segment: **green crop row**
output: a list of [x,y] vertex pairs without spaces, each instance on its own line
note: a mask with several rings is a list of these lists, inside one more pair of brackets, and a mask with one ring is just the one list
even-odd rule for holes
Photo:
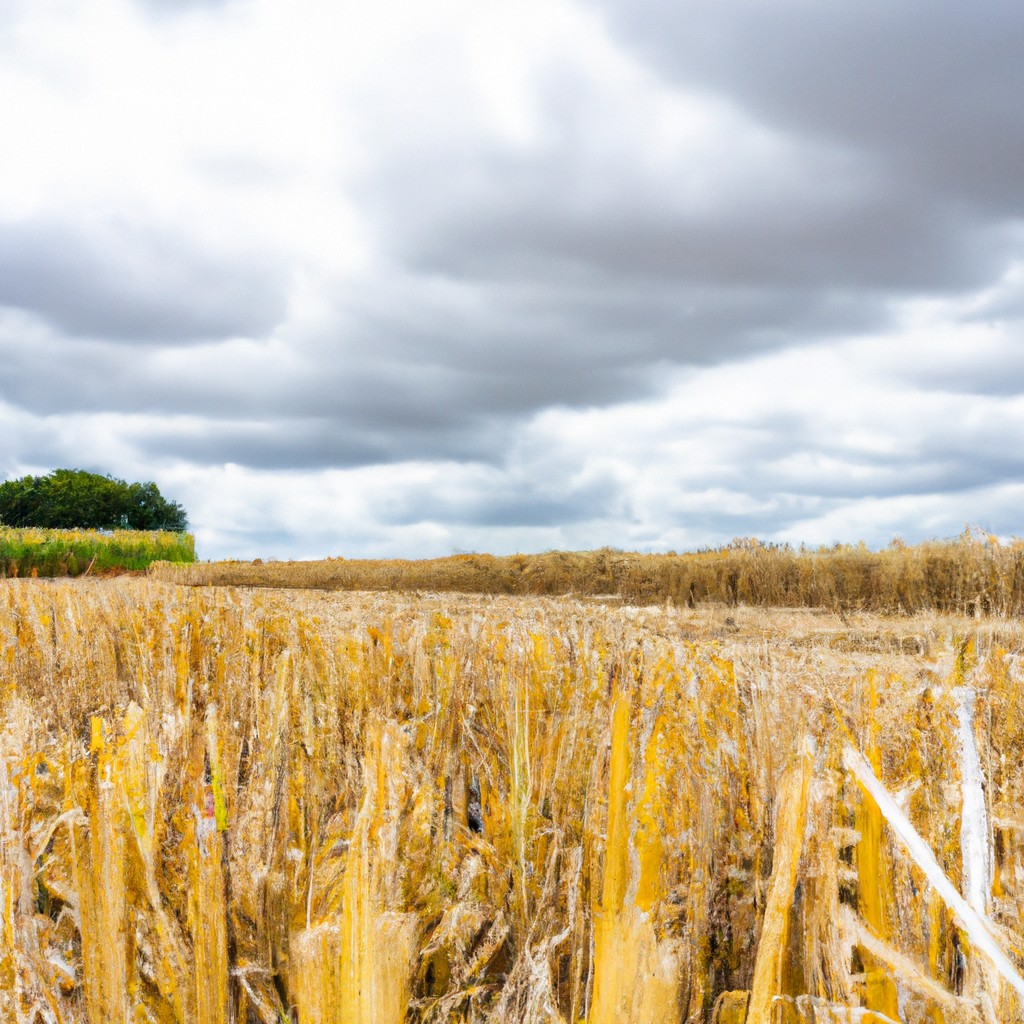
[[186,563],[196,561],[194,538],[191,534],[160,531],[115,531],[23,529],[0,527],[0,577],[37,576],[48,577],[144,570],[155,561]]

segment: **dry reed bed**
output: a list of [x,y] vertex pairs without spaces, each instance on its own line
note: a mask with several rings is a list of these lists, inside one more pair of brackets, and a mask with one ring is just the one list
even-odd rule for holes
[[650,554],[603,550],[503,556],[468,554],[425,560],[353,560],[341,558],[296,562],[230,561],[184,565],[156,564],[149,570],[154,579],[183,585],[256,586],[357,590],[395,590],[533,595],[614,595],[633,604],[648,604],[668,600],[691,608],[702,603],[839,610],[868,610],[892,615],[922,612],[1007,616],[1024,614],[1024,540],[1001,543],[997,538],[967,529],[959,538],[908,545],[896,542],[883,551],[872,551],[862,544],[813,549],[740,540],[718,549],[684,553]]
[[[1015,623],[926,619],[844,621],[820,614],[615,607],[566,600],[189,589],[142,581],[19,581],[0,586],[0,1014],[4,1020],[398,1024],[402,1021],[625,1022],[907,1021],[1024,1021],[1018,996],[895,835],[880,809],[851,777],[852,751],[861,751],[959,891],[981,892],[989,939],[1020,964],[1024,891],[1024,725],[1020,681],[1024,634]],[[964,757],[963,695],[969,692],[983,791]],[[978,818],[965,801],[981,792],[989,863],[971,860]]]

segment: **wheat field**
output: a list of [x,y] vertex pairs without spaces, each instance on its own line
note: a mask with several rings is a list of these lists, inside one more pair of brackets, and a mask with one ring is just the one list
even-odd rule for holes
[[1024,837],[1023,627],[1014,620],[659,605],[645,607],[578,599],[184,587],[144,579],[19,580],[0,583],[0,1017],[13,1022],[394,1024],[438,1021],[621,1024],[901,1021],[911,1024],[1024,1021]]

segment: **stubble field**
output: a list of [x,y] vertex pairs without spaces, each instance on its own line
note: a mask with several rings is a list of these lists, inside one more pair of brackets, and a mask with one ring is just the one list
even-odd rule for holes
[[557,598],[254,590],[123,580],[5,580],[0,590],[0,1018],[13,1021],[308,1022],[571,1022],[643,1024],[799,1021],[1009,1022],[1021,1020],[1024,827],[1024,629],[1016,621],[711,607],[643,606]]

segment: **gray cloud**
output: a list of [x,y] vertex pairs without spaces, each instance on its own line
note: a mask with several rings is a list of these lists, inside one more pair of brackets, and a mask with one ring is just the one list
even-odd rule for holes
[[32,312],[60,330],[70,334],[137,342],[188,342],[203,338],[266,333],[273,328],[285,312],[285,281],[270,261],[251,260],[239,266],[202,250],[185,236],[153,225],[110,220],[87,227],[53,220],[0,224],[0,304]]
[[[884,15],[871,3],[836,11],[796,5],[777,14],[764,8],[660,4],[608,6],[611,26],[675,88],[713,92],[764,121],[779,136],[769,147],[723,137],[724,152],[735,149],[734,162],[707,168],[694,196],[694,167],[710,156],[683,145],[657,162],[645,158],[644,112],[609,103],[604,84],[570,65],[542,79],[536,112],[541,122],[530,141],[435,148],[415,134],[384,146],[361,187],[360,202],[374,213],[390,255],[424,282],[457,281],[477,289],[483,301],[524,327],[519,345],[528,353],[533,342],[568,363],[583,342],[593,362],[698,364],[723,361],[815,340],[830,344],[840,337],[889,326],[894,302],[915,295],[954,294],[991,283],[1021,249],[1007,219],[1021,209],[1018,140],[1024,138],[1024,116],[1013,98],[1020,65],[1010,63],[1003,33],[1014,31],[1022,16],[1000,7],[1008,22],[979,29],[975,12],[933,19],[923,10]],[[928,85],[955,56],[956,68],[937,94]],[[985,140],[1003,151],[978,174]]]
[[873,292],[892,294],[977,285],[1001,269],[1012,242],[991,237],[992,224],[971,219],[961,209],[921,197],[851,160],[849,168],[828,172],[846,177],[846,186],[824,194],[812,187],[814,154],[805,181],[796,180],[780,190],[777,182],[750,183],[750,194],[716,197],[723,209],[680,203],[678,182],[686,175],[685,158],[652,180],[622,152],[613,166],[582,164],[566,175],[567,151],[538,153],[525,175],[498,154],[489,154],[475,179],[488,184],[477,192],[423,191],[400,182],[388,182],[386,219],[401,225],[395,245],[410,265],[424,272],[482,281],[521,281],[601,294],[604,288],[674,291],[677,287],[752,290],[774,289],[799,299],[802,290],[855,290],[871,301]]
[[[375,465],[403,460],[493,460],[509,437],[501,424],[486,419],[474,424],[465,417],[460,428],[447,423],[428,427],[418,423],[401,427],[385,421],[381,426],[341,408],[335,418],[294,418],[278,415],[263,423],[203,420],[176,429],[175,424],[147,425],[128,431],[126,439],[143,455],[153,457],[170,456],[200,465],[218,465],[230,463],[267,470],[308,470]],[[402,444],[395,442],[400,430],[409,435]]]
[[631,364],[623,352],[607,351],[592,337],[562,339],[554,308],[548,324],[517,324],[505,310],[484,309],[456,316],[413,297],[393,311],[394,298],[378,288],[379,309],[366,306],[366,294],[315,335],[279,344],[231,341],[193,345],[182,350],[151,343],[126,360],[124,346],[92,340],[71,341],[35,326],[31,345],[24,344],[31,325],[23,318],[0,322],[0,395],[35,414],[115,413],[170,416],[171,424],[137,439],[148,453],[160,451],[203,463],[231,462],[262,467],[356,465],[420,458],[499,460],[515,423],[549,405],[588,406],[656,390],[651,367]]
[[[929,512],[916,529],[954,520],[973,503],[990,502],[992,526],[1012,531],[1013,489],[1024,477],[1014,396],[1024,394],[1024,362],[1017,348],[1022,315],[1020,210],[1024,209],[1024,107],[1020,106],[1024,10],[1006,0],[974,9],[863,0],[845,5],[595,1],[571,45],[537,21],[543,44],[509,57],[509,81],[485,83],[469,24],[444,23],[440,50],[397,25],[378,28],[381,58],[345,78],[311,44],[330,17],[319,8],[293,20],[268,90],[245,76],[277,52],[283,10],[225,0],[137,0],[111,44],[137,82],[104,77],[83,49],[54,88],[27,89],[43,124],[54,108],[102,129],[132,117],[142,133],[153,100],[174,92],[174,140],[138,165],[156,170],[166,156],[178,170],[119,205],[110,184],[92,201],[104,161],[84,161],[82,178],[54,176],[53,203],[26,178],[0,176],[0,407],[10,473],[59,461],[124,474],[149,465],[205,481],[193,493],[211,534],[218,513],[205,488],[251,488],[255,510],[287,475],[296,506],[218,529],[224,547],[298,545],[304,528],[329,538],[320,491],[331,475],[338,499],[354,494],[344,535],[373,548],[539,544],[683,545],[864,523],[876,541],[915,525],[903,502]],[[148,78],[129,58],[146,34],[174,54]],[[232,6],[239,18],[203,20],[202,32],[168,32],[167,18]],[[302,91],[287,91],[294,55],[303,53]],[[55,76],[60,54],[42,52],[39,79]],[[38,56],[4,33],[26,67]],[[931,326],[947,341],[932,354],[925,339]],[[120,106],[133,84],[154,92]],[[180,210],[174,222],[146,210]],[[907,356],[885,356],[879,338]]]
[[893,4],[872,0],[832,7],[791,1],[772,5],[726,2],[711,6],[693,2],[596,0],[617,33],[669,79],[685,86],[720,90],[773,124],[855,147],[879,160],[885,172],[925,191],[940,193],[998,214],[1018,209],[1023,187],[1019,171],[1024,151],[1024,111],[1018,103],[1024,11],[1011,0],[997,0],[980,9],[953,5],[938,9],[922,0]]
[[609,477],[594,479],[576,485],[562,481],[533,479],[507,472],[489,472],[471,480],[444,486],[407,486],[397,489],[395,495],[381,501],[376,510],[379,520],[384,523],[402,525],[434,521],[458,527],[551,527],[621,516],[628,511],[617,481]]
[[[983,398],[955,394],[937,404],[929,422],[928,414],[919,414],[902,428],[895,420],[887,424],[888,409],[872,409],[886,435],[895,442],[882,449],[852,440],[845,431],[826,426],[811,416],[758,416],[758,429],[729,439],[729,459],[701,473],[701,481],[776,507],[770,513],[745,511],[738,516],[765,536],[783,530],[806,516],[807,507],[814,506],[816,514],[860,501],[937,496],[954,497],[1024,481],[1024,454],[1013,440],[1020,435],[1022,418],[1018,411],[1002,402],[992,391]],[[689,496],[680,490],[676,504],[691,523]],[[914,395],[919,382],[907,382],[903,396]],[[910,535],[921,537],[921,523]],[[786,507],[789,519],[779,518]],[[950,415],[958,406],[962,416]]]

